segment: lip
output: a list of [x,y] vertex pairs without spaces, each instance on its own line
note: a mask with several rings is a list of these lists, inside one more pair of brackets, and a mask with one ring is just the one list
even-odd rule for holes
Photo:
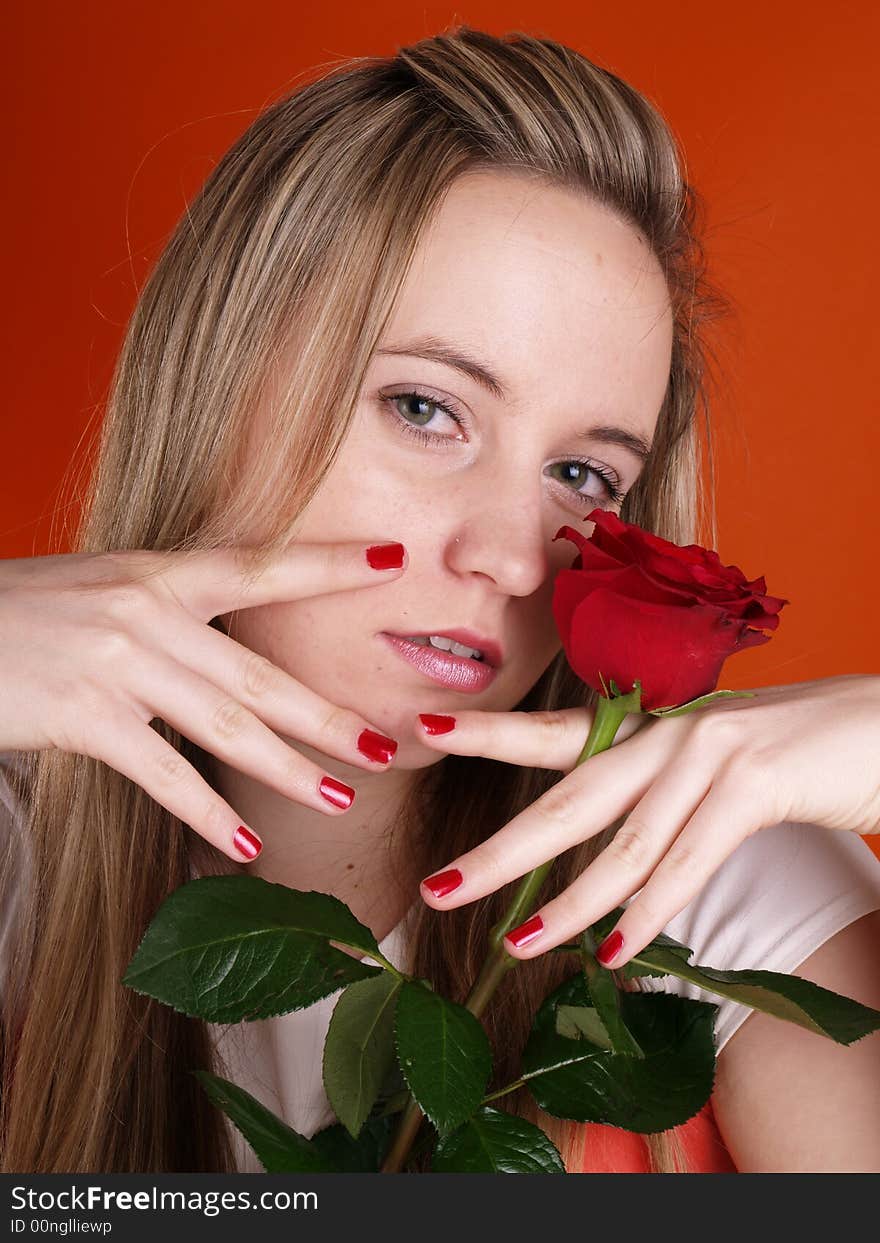
[[[483,656],[483,663],[496,669],[503,664],[503,652],[500,644],[473,631],[466,629],[450,629],[442,628],[429,631],[411,633],[427,636],[431,634],[440,635],[447,637],[458,643],[480,651]],[[398,635],[392,636],[404,639],[408,636]]]
[[[388,632],[382,632],[381,636],[396,653],[412,665],[427,678],[447,688],[466,694],[477,694],[488,688],[497,676],[497,669],[486,660],[480,661],[446,652],[428,645],[419,645],[411,642],[405,638]],[[474,642],[466,645],[475,647],[479,645]]]

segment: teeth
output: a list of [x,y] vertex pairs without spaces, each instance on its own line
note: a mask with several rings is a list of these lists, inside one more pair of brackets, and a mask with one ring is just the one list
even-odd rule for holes
[[450,651],[454,654],[482,661],[483,657],[480,651],[458,643],[445,636],[433,635],[431,636],[407,636],[408,641],[421,645],[430,645],[441,650]]

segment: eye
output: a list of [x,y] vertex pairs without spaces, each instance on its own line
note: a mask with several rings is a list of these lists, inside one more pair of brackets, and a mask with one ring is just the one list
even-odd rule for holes
[[[411,390],[379,398],[380,402],[394,419],[400,431],[424,444],[440,445],[463,440],[464,419],[452,406],[422,390]],[[604,499],[597,493],[605,489],[604,504],[618,504],[622,502],[626,495],[620,486],[621,481],[614,472],[589,460],[580,458],[563,460],[548,467],[547,472],[561,470],[561,480],[578,502],[593,508]],[[436,428],[437,411],[441,412],[441,423],[444,416],[458,427],[458,433],[450,434],[425,430],[430,425]],[[598,489],[595,484],[585,493],[579,487],[567,487],[572,483],[583,482],[585,474],[592,474],[602,482]]]
[[[625,493],[619,486],[620,481],[610,470],[599,466],[586,459],[570,459],[554,464],[546,469],[551,470],[562,469],[562,482],[575,484],[582,481],[585,474],[591,474],[600,478],[606,501],[617,505],[623,501]],[[598,498],[595,483],[587,493],[582,493],[579,486],[572,489],[579,499],[594,506]]]
[[[440,400],[420,391],[411,391],[388,396],[381,399],[398,418],[402,432],[413,435],[423,443],[432,443],[438,441],[463,439],[461,432],[464,422],[451,406]],[[457,425],[459,432],[453,435],[443,434],[436,431],[436,422],[435,411],[440,411]],[[435,430],[427,433],[421,429],[432,423]]]

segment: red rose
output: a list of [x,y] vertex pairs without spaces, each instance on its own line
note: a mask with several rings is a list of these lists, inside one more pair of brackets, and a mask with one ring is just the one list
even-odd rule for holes
[[764,577],[748,582],[737,566],[722,566],[717,553],[695,544],[680,546],[623,521],[610,512],[597,507],[586,518],[596,525],[590,537],[564,525],[553,539],[569,538],[581,549],[571,569],[559,571],[554,584],[553,613],[569,664],[584,682],[605,696],[600,673],[608,686],[613,678],[622,694],[632,691],[634,678],[641,681],[641,710],[678,706],[715,690],[724,660],[734,652],[766,642],[772,637],[761,629],[776,630],[779,610],[790,601],[767,596]]

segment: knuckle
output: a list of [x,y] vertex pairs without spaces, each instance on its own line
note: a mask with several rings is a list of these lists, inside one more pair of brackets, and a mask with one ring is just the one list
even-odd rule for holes
[[721,777],[736,795],[738,801],[767,792],[772,783],[771,780],[775,765],[775,761],[772,755],[750,748],[736,752],[727,759],[721,768]]
[[529,715],[548,733],[561,734],[567,732],[569,721],[567,717],[560,712],[551,710],[539,710]]
[[169,749],[162,748],[153,758],[152,764],[158,779],[163,787],[174,787],[179,785],[189,777],[190,767],[186,760],[177,752],[173,748]]
[[629,869],[640,872],[645,864],[650,852],[650,841],[648,827],[638,822],[633,822],[631,818],[617,831],[610,848],[616,859]]
[[113,666],[127,668],[135,657],[137,644],[133,636],[126,630],[117,626],[102,626],[97,629],[91,638],[90,653],[100,666]]
[[279,757],[279,771],[282,782],[286,785],[294,796],[298,797],[306,792],[307,779],[315,788],[324,773],[310,767],[301,754],[291,747],[281,743],[281,753]]
[[321,736],[347,737],[350,731],[351,722],[356,722],[360,719],[348,710],[333,705],[319,726]]
[[241,671],[241,685],[244,692],[248,697],[261,698],[279,688],[280,679],[280,672],[275,665],[259,653],[251,652],[244,659]]
[[214,795],[208,802],[201,820],[202,826],[212,832],[218,834],[223,830],[227,830],[230,819],[230,813],[225,803],[219,800]]
[[469,872],[475,872],[474,864],[481,875],[481,880],[486,881],[493,890],[499,887],[506,880],[505,867],[505,854],[502,846],[484,842],[472,851],[469,856],[470,863]]
[[223,739],[237,738],[243,732],[251,715],[241,703],[234,699],[228,699],[221,702],[212,714],[210,725],[213,734]]
[[565,781],[561,781],[544,793],[534,804],[534,810],[545,819],[553,824],[568,824],[582,809],[582,800]]
[[733,711],[709,708],[692,715],[690,744],[698,751],[715,751],[728,748],[741,736],[742,719],[739,714]]
[[697,850],[692,843],[677,841],[670,849],[663,862],[664,869],[671,873],[688,875],[697,863]]
[[136,583],[128,582],[106,588],[103,598],[103,609],[106,616],[115,622],[124,624],[139,616],[146,604],[148,593],[142,586]]

